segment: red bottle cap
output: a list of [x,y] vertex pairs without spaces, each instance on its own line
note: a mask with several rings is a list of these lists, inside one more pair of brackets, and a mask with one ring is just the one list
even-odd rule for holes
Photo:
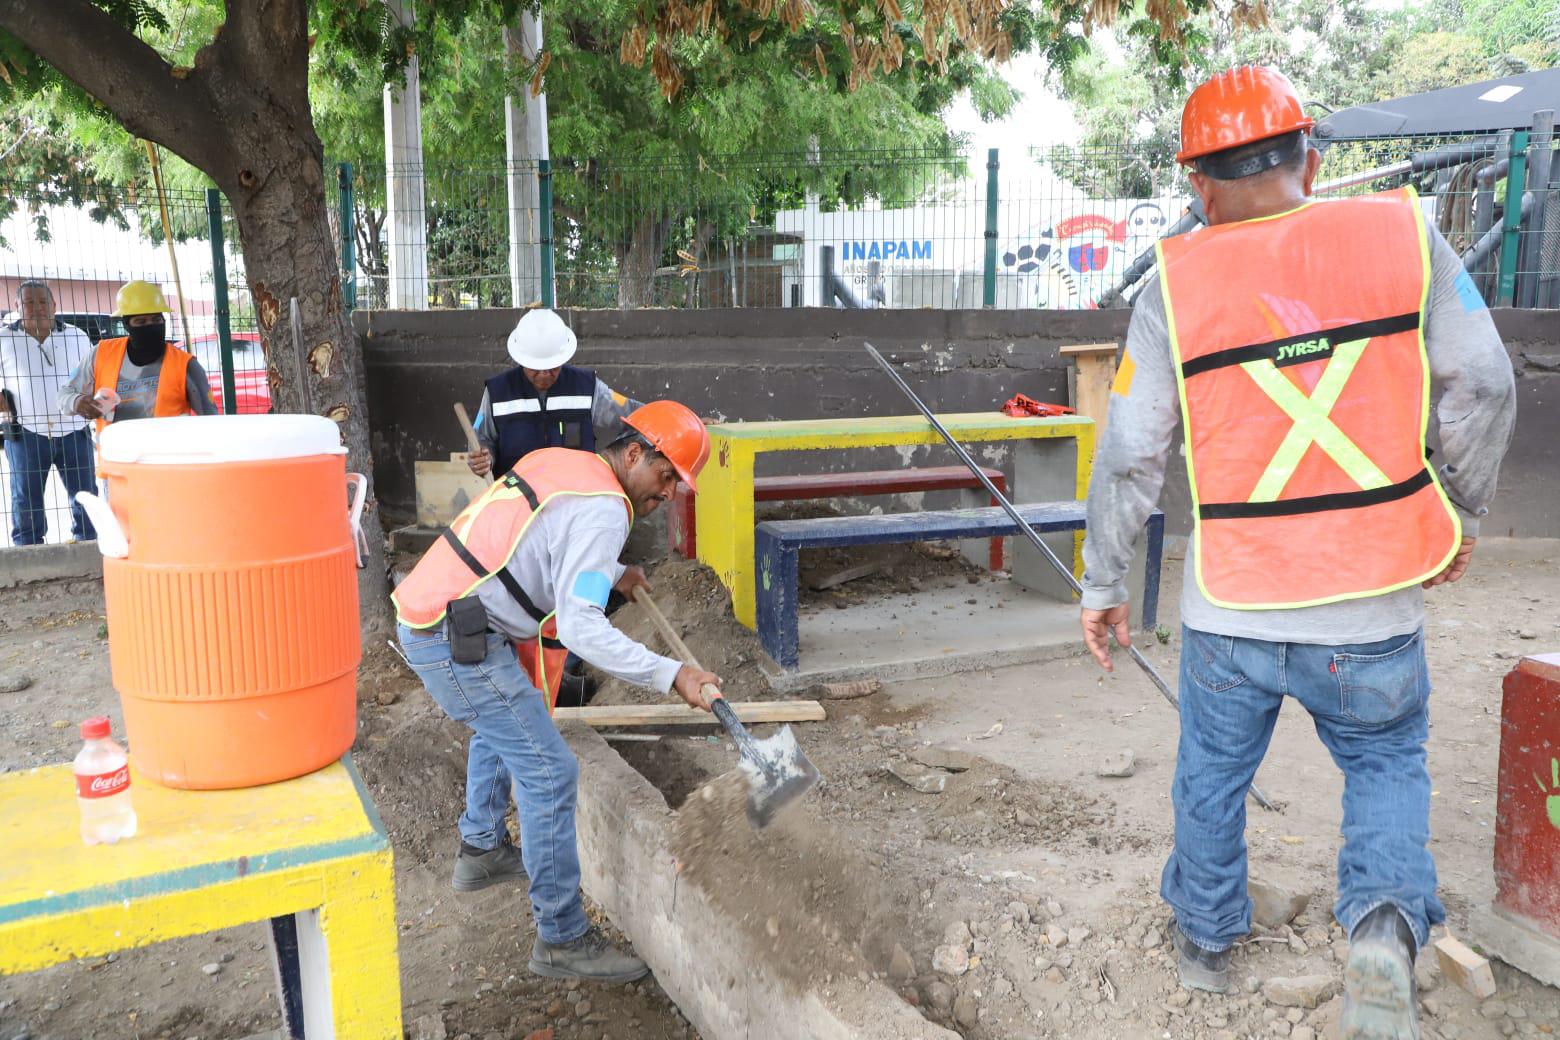
[[80,726],[81,737],[86,740],[107,738],[110,734],[111,726],[109,718],[105,716],[98,716],[84,720]]

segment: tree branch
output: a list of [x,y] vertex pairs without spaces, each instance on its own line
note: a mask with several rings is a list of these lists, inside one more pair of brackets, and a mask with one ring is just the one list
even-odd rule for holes
[[56,69],[105,106],[132,134],[162,144],[203,170],[211,164],[212,146],[220,121],[213,117],[211,99],[203,79],[196,72],[183,79],[174,77],[172,67],[149,46],[105,12],[85,0],[0,0],[0,24]]

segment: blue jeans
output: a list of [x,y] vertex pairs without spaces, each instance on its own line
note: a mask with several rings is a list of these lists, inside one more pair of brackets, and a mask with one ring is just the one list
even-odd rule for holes
[[580,894],[580,870],[575,825],[579,765],[548,714],[545,701],[520,666],[510,641],[490,631],[485,659],[477,665],[453,663],[443,625],[421,631],[398,625],[398,638],[410,664],[444,712],[473,731],[468,750],[466,808],[459,822],[460,838],[469,845],[485,849],[496,848],[502,841],[512,779],[518,806],[523,861],[530,878],[529,893],[537,930],[544,941],[555,944],[571,941],[589,929]]
[[1342,836],[1334,917],[1349,932],[1375,907],[1392,903],[1409,923],[1420,948],[1426,943],[1430,926],[1445,920],[1445,910],[1436,895],[1437,873],[1428,848],[1431,783],[1426,764],[1429,682],[1421,632],[1369,644],[1328,646],[1272,642],[1218,635],[1184,628],[1179,678],[1181,730],[1174,787],[1175,847],[1162,875],[1161,894],[1173,909],[1181,931],[1196,944],[1214,952],[1225,949],[1250,932],[1252,903],[1247,895],[1246,792],[1266,752],[1285,696],[1295,697],[1311,716],[1317,733],[1344,776]]
[[85,428],[61,437],[44,436],[23,428],[18,436],[7,436],[4,447],[11,478],[12,517],[11,538],[14,545],[42,545],[47,531],[47,519],[44,507],[45,486],[50,468],[58,468],[71,501],[72,533],[80,541],[95,539],[95,531],[81,506],[75,503],[74,495],[80,491],[95,492],[95,466],[90,436]]

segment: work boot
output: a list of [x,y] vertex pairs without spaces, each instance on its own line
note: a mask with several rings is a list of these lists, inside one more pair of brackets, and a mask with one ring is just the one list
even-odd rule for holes
[[1349,953],[1344,974],[1345,990],[1341,1018],[1341,1029],[1344,1040],[1420,1040],[1421,1034],[1417,1016],[1417,997],[1414,962],[1417,951],[1414,937],[1408,922],[1395,906],[1389,903],[1375,908],[1360,921],[1351,933]]
[[479,849],[462,841],[453,871],[452,886],[456,891],[467,892],[480,890],[495,884],[515,880],[525,881],[528,876],[524,866],[520,850],[505,839],[497,848],[489,850]]
[[1209,951],[1197,945],[1185,936],[1173,918],[1169,927],[1171,939],[1177,955],[1179,980],[1183,988],[1225,994],[1229,989],[1229,968],[1232,956],[1231,949],[1215,952]]
[[649,974],[649,967],[638,957],[615,948],[598,928],[592,926],[583,936],[566,943],[550,944],[537,936],[528,966],[533,973],[552,978],[619,983],[633,982]]

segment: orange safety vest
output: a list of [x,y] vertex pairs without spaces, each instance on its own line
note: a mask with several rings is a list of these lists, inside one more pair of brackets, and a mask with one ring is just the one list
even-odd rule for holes
[[[194,355],[168,343],[162,360],[153,415],[157,417],[181,416],[191,411],[187,396],[187,369]],[[128,336],[99,340],[95,356],[93,393],[102,388],[116,389],[120,371],[127,353]],[[101,417],[94,421],[99,434],[109,423]]]
[[1195,575],[1204,596],[1221,607],[1271,610],[1376,596],[1420,582],[1444,569],[1460,543],[1460,524],[1426,456],[1424,439],[1429,413],[1430,372],[1422,332],[1431,265],[1424,223],[1412,188],[1337,201],[1313,202],[1285,214],[1193,230],[1157,244],[1162,293],[1180,393],[1195,524]]
[[561,496],[607,496],[620,498],[632,521],[632,506],[608,463],[596,454],[571,449],[550,448],[533,451],[465,508],[391,594],[399,620],[410,628],[431,628],[444,620],[448,602],[473,594],[486,580],[496,577],[538,625],[537,638],[514,642],[518,658],[535,685],[545,694],[549,711],[553,710],[568,650],[557,638],[556,614],[542,612],[506,568],[534,519],[552,501]]

